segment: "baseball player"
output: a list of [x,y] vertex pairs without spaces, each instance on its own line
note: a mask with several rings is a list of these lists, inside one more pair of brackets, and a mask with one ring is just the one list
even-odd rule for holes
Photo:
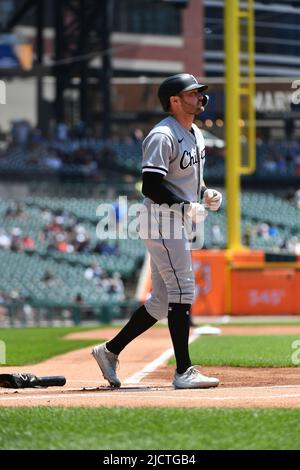
[[[189,222],[193,223],[204,220],[208,210],[215,211],[221,206],[222,196],[219,191],[206,189],[203,178],[203,169],[205,158],[205,148],[202,133],[193,122],[196,116],[203,112],[210,98],[203,93],[208,87],[200,83],[193,75],[185,73],[172,76],[164,80],[159,87],[158,96],[163,108],[169,115],[153,128],[143,142],[143,157],[142,168],[144,203],[146,210],[150,215],[151,229],[156,229],[157,236],[143,237],[151,258],[152,292],[150,299],[134,313],[130,320],[116,336],[105,344],[94,347],[92,354],[96,360],[105,379],[114,387],[118,387],[122,384],[116,374],[116,368],[119,354],[131,341],[154,325],[157,321],[167,317],[176,360],[176,368],[173,384],[175,388],[206,388],[219,386],[218,378],[207,377],[200,373],[191,363],[188,346],[190,323],[190,310],[194,299],[195,289],[191,252],[187,247],[188,237],[185,225]],[[182,228],[180,237],[166,236],[162,229],[163,223],[167,218]]]

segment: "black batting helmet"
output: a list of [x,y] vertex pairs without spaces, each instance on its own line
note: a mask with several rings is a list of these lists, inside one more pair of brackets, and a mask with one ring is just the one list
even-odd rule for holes
[[[164,111],[169,111],[170,104],[169,100],[171,96],[178,95],[180,92],[193,90],[198,88],[201,92],[205,90],[209,87],[206,85],[200,84],[196,78],[192,75],[187,73],[181,73],[169,77],[164,80],[161,84],[158,91],[158,96]],[[203,104],[204,108],[207,104],[209,99],[207,95],[204,95],[205,99]]]

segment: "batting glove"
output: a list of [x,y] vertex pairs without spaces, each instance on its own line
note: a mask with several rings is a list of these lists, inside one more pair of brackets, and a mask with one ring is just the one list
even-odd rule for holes
[[218,191],[214,189],[207,189],[204,193],[203,199],[204,205],[204,206],[212,211],[217,211],[220,207],[222,203],[222,194]]

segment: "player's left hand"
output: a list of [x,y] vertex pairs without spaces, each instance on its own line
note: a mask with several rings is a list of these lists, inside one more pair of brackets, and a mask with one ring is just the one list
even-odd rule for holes
[[222,194],[218,191],[214,189],[207,189],[204,193],[204,194],[203,198],[204,206],[212,211],[217,211],[221,205],[222,201]]

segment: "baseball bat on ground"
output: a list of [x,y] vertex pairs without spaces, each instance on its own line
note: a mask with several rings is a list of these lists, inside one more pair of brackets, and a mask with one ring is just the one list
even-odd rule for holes
[[14,373],[12,374],[0,374],[0,387],[9,388],[28,388],[41,387],[60,386],[64,386],[66,382],[65,376],[46,376],[38,377],[30,373]]

